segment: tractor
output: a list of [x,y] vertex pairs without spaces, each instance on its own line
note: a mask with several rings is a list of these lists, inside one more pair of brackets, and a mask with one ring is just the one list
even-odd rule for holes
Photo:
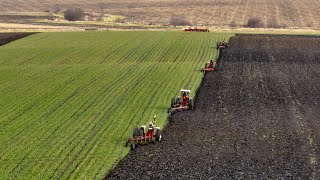
[[169,113],[172,114],[175,112],[186,110],[192,110],[194,109],[194,105],[192,97],[190,97],[190,90],[181,89],[181,95],[175,98],[172,98],[171,104],[171,108],[169,109]]
[[227,48],[228,44],[224,41],[220,42],[217,42],[217,49],[219,49],[219,50]]
[[155,114],[154,118],[149,124],[147,130],[145,125],[142,125],[140,128],[136,127],[133,130],[133,137],[128,139],[126,142],[126,148],[129,144],[131,145],[131,149],[134,150],[138,144],[147,144],[157,142],[161,142],[162,138],[162,132],[160,128],[155,125],[156,120],[156,116]]
[[205,67],[201,70],[201,72],[206,73],[207,72],[216,70],[216,66],[215,68],[216,64],[217,63],[213,62],[213,59],[212,59],[207,63],[205,63]]

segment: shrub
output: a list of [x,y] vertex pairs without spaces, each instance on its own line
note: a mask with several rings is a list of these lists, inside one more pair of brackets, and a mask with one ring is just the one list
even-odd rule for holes
[[281,28],[286,28],[286,25],[284,24],[279,24],[277,20],[274,18],[271,19],[270,18],[267,24],[267,27],[270,28],[276,28],[274,29]]
[[85,14],[83,10],[79,8],[75,8],[71,9],[67,9],[64,13],[64,18],[69,21],[79,21],[84,19]]
[[231,21],[229,25],[231,28],[234,28],[238,25],[236,25],[235,21]]
[[172,16],[170,19],[170,25],[177,26],[185,26],[189,25],[189,26],[191,25],[190,21],[184,16],[180,15],[178,16]]
[[263,27],[263,22],[262,24],[261,18],[254,17],[256,18],[250,18],[247,23],[246,27],[253,28],[259,28]]
[[116,23],[125,23],[125,19],[121,18],[117,18],[113,21]]

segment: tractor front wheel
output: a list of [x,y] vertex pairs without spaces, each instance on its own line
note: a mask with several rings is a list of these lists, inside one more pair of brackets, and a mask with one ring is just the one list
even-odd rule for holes
[[194,109],[194,106],[193,99],[189,99],[189,109],[192,110]]
[[162,138],[162,133],[160,129],[156,131],[155,137],[157,142],[161,142]]

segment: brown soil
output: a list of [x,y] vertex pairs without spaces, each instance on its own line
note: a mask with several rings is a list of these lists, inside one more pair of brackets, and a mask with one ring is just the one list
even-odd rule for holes
[[0,33],[0,46],[4,45],[11,42],[25,37],[36,33]]
[[179,179],[258,179],[280,179],[284,178],[315,179],[320,175],[319,168],[320,146],[320,48],[320,37],[284,36],[258,35],[238,35],[230,40],[229,47],[222,52],[218,71],[207,73],[197,95],[195,110],[175,114],[163,132],[163,142],[139,147],[128,155],[114,170],[110,172],[106,179]]

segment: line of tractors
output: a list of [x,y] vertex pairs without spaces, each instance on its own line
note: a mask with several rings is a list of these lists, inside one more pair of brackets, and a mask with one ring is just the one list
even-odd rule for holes
[[192,27],[188,27],[190,28],[185,28],[184,31],[189,32],[210,32],[208,28],[204,28]]
[[[153,119],[148,125],[149,126],[142,125],[140,128],[136,127],[133,130],[133,136],[126,141],[126,146],[130,145],[132,150],[136,148],[138,144],[146,144],[158,142],[161,142],[162,138],[162,132],[160,128],[156,126],[156,114]],[[171,106],[168,110],[169,115],[174,114],[174,113],[186,110],[193,110],[194,108],[194,101],[190,94],[191,91],[187,89],[181,89],[180,91],[181,95],[173,98],[172,98],[171,102]],[[206,73],[208,72],[217,70],[216,67],[216,62],[214,62],[212,58],[208,63],[206,63],[204,68],[200,70],[202,71],[200,72]],[[226,42],[222,41],[217,43],[217,48],[219,53],[228,46]]]

